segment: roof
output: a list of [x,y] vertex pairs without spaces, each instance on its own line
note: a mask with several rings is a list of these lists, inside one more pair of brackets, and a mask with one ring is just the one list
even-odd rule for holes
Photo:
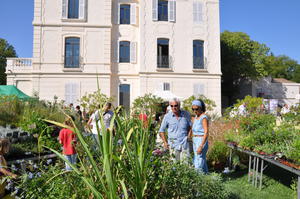
[[20,90],[15,86],[11,85],[0,85],[0,96],[7,96],[14,95],[21,99],[30,99],[31,97],[27,95]]
[[273,78],[272,81],[274,83],[297,83],[283,78]]

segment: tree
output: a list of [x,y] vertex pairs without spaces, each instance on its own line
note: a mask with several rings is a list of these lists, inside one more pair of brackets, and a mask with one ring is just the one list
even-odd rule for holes
[[222,81],[222,96],[226,96],[229,100],[229,104],[233,104],[234,100],[236,96],[239,92],[239,85],[243,80],[248,79],[257,79],[260,77],[267,75],[263,61],[269,53],[269,48],[265,45],[255,41],[251,40],[249,36],[245,33],[241,32],[234,32],[224,31],[221,35],[221,59]]
[[294,60],[285,55],[275,56],[272,53],[271,55],[266,57],[264,61],[264,64],[266,69],[268,73],[268,75],[272,76],[274,78],[284,78],[288,80],[297,81],[295,82],[300,82],[300,66],[297,61]]
[[5,39],[0,38],[0,85],[5,85],[6,83],[6,76],[5,72],[6,70],[6,58],[9,57],[15,57],[17,56],[13,46],[8,43]]

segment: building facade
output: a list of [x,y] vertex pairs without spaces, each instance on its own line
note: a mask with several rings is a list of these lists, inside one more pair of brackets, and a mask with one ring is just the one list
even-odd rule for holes
[[127,106],[137,97],[149,93],[168,91],[182,98],[186,98],[192,95],[202,94],[216,102],[216,113],[221,113],[221,82],[220,49],[219,0],[65,0],[35,0],[33,26],[34,30],[33,49],[33,58],[8,58],[7,63],[7,84],[15,85],[27,94],[32,95],[35,91],[41,99],[53,100],[54,95],[68,103],[76,103],[81,96],[96,91],[99,86],[103,93],[116,99],[115,103]]

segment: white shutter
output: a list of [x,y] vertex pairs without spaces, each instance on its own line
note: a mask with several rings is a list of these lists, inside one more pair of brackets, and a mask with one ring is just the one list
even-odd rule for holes
[[137,4],[134,3],[130,4],[130,24],[131,24],[135,25],[136,23],[136,5]]
[[198,16],[197,15],[197,3],[199,2],[195,1],[193,3],[193,22],[196,23],[197,23]]
[[193,19],[194,23],[199,24],[202,22],[202,2],[198,1],[194,1],[193,4]]
[[194,86],[193,94],[196,96],[200,95],[204,95],[204,85],[202,84],[198,84],[200,83],[192,85]]
[[68,13],[68,0],[62,0],[62,19],[67,19]]
[[157,85],[156,91],[163,91],[164,85],[164,83],[162,82],[158,82]]
[[78,98],[78,89],[79,85],[76,83],[71,83],[71,103],[73,103],[77,102]]
[[158,0],[152,0],[152,19],[153,21],[157,21],[158,19]]
[[176,1],[174,0],[169,0],[168,5],[168,11],[169,21],[174,22],[175,22],[176,16]]
[[65,103],[68,104],[72,103],[71,99],[72,91],[72,84],[70,83],[66,83],[65,86]]
[[132,63],[136,63],[136,51],[137,43],[135,42],[130,42],[130,62]]
[[115,61],[117,64],[119,61],[119,41],[117,41],[115,45],[116,46],[114,51],[114,55]]
[[120,8],[121,4],[117,4],[117,11],[116,20],[116,24],[120,24]]
[[79,19],[85,19],[86,17],[86,0],[79,0]]

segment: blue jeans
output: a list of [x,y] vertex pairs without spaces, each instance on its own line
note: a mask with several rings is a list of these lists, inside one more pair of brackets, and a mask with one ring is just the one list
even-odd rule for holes
[[197,150],[200,145],[201,145],[203,138],[204,137],[193,137],[193,143],[194,159],[194,163],[195,169],[200,171],[204,173],[208,173],[208,168],[206,159],[206,155],[208,150],[208,141],[205,143],[201,154],[197,154]]
[[[67,160],[72,164],[76,164],[77,160],[77,154],[72,154],[74,155],[64,155]],[[70,167],[70,165],[66,162],[65,161],[66,170],[70,171],[71,169],[72,171],[72,167]]]

